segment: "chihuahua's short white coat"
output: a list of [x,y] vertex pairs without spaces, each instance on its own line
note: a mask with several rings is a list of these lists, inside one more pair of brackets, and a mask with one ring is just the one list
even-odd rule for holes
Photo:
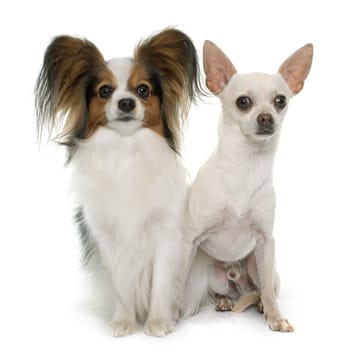
[[[186,225],[188,246],[186,250],[185,264],[189,275],[188,280],[186,314],[195,313],[206,298],[208,290],[224,295],[228,293],[229,284],[226,278],[219,278],[213,268],[213,261],[230,262],[242,259],[253,253],[248,265],[250,276],[258,287],[266,319],[271,329],[281,331],[292,331],[293,327],[289,323],[281,314],[278,308],[276,298],[278,287],[278,280],[275,270],[275,245],[272,233],[274,224],[275,196],[272,181],[272,172],[274,159],[282,123],[286,113],[289,99],[301,90],[310,68],[312,59],[312,44],[307,45],[296,52],[285,61],[277,74],[272,75],[259,73],[239,74],[224,53],[213,43],[206,41],[204,45],[204,64],[207,86],[221,101],[222,111],[219,127],[219,142],[211,156],[201,168],[190,189],[186,217]],[[258,115],[267,114],[273,121],[273,133],[259,134]],[[246,110],[238,109],[237,102],[240,96],[247,96],[251,102],[251,106]],[[284,108],[277,108],[275,100],[277,96],[285,96],[287,104]]]

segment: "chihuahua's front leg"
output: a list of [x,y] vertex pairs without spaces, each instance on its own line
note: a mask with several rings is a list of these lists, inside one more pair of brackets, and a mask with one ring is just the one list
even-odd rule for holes
[[293,332],[294,330],[287,320],[280,313],[277,303],[277,298],[275,286],[275,245],[274,238],[270,235],[266,236],[264,234],[258,242],[255,250],[255,254],[260,283],[261,283],[261,299],[263,306],[265,317],[271,330],[285,332]]

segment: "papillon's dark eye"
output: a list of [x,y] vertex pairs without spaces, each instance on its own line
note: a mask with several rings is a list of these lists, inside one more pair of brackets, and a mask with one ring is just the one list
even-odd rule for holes
[[98,92],[98,96],[103,99],[109,99],[112,94],[114,90],[111,86],[107,85],[103,85],[99,90]]
[[137,95],[144,99],[147,99],[149,97],[150,93],[148,86],[141,84],[143,85],[139,85],[136,90]]
[[241,96],[236,100],[236,104],[238,108],[242,111],[246,111],[250,109],[252,106],[252,100],[247,96]]
[[287,103],[287,99],[286,97],[282,95],[277,95],[279,96],[276,96],[274,100],[274,104],[277,109],[281,110],[286,107]]

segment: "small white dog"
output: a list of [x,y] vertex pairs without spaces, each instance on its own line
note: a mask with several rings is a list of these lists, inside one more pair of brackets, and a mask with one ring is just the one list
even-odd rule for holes
[[[187,271],[191,271],[188,278],[186,314],[195,313],[208,295],[208,291],[222,295],[232,295],[230,289],[235,279],[229,279],[225,264],[243,259],[249,278],[250,286],[246,288],[252,296],[257,295],[261,298],[264,314],[271,330],[291,332],[293,328],[281,314],[277,306],[278,279],[275,269],[275,247],[272,233],[273,229],[275,205],[275,195],[272,183],[272,168],[281,128],[287,109],[290,98],[301,91],[311,66],[313,53],[313,45],[309,44],[301,48],[288,58],[280,67],[277,74],[271,75],[259,73],[237,74],[236,69],[224,53],[210,41],[204,43],[204,67],[206,75],[206,84],[210,91],[219,97],[222,105],[222,114],[219,126],[219,143],[212,155],[201,168],[190,190],[186,217],[187,243],[185,262]],[[251,286],[255,286],[255,293],[251,291]],[[236,287],[236,292],[243,289]]]

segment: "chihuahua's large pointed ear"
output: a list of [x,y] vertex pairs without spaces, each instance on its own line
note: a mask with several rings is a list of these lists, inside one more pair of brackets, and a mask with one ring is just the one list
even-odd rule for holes
[[209,90],[215,95],[219,94],[224,87],[235,73],[237,73],[236,69],[228,58],[220,48],[210,41],[206,40],[203,47],[203,59],[204,69],[206,76],[206,84]]
[[304,82],[308,75],[311,67],[313,55],[313,44],[307,44],[298,50],[289,57],[280,67],[278,71],[282,76],[287,83],[290,89],[294,95],[300,92],[303,88]]

